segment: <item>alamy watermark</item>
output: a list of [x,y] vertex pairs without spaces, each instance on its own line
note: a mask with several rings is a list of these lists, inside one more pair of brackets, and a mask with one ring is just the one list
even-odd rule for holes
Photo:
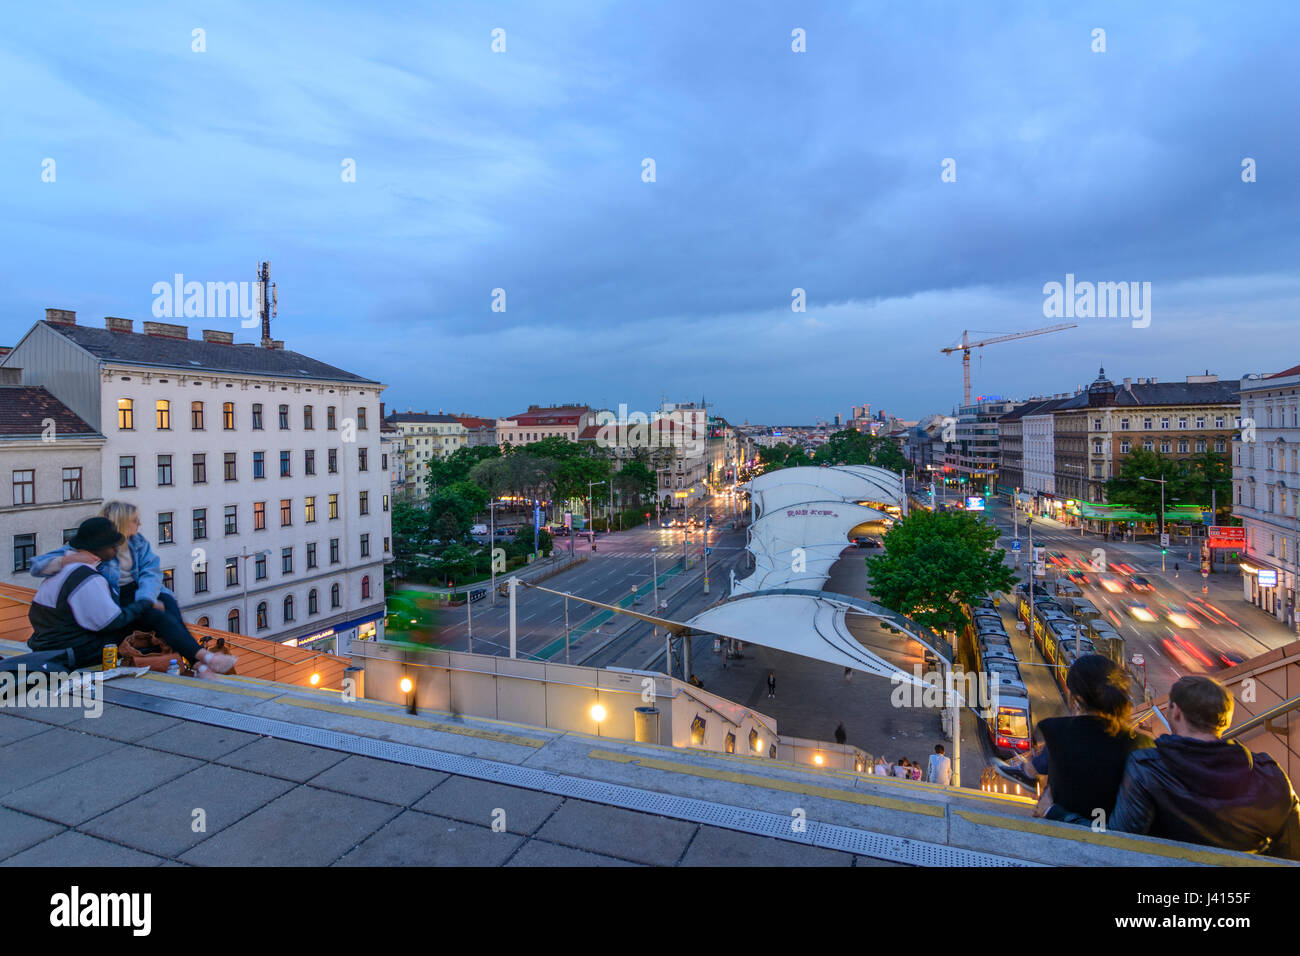
[[154,283],[151,292],[155,296],[152,306],[152,313],[155,318],[226,318],[240,317],[244,328],[253,328],[261,321],[265,291],[263,281],[215,282],[186,281],[182,273],[176,273],[171,282],[161,281]]
[[951,669],[924,672],[918,663],[912,673],[917,682],[908,682],[897,674],[891,677],[892,690],[890,697],[891,705],[897,708],[911,707],[940,709],[950,705],[952,693],[956,692],[962,705],[971,707],[985,719],[994,718],[998,711],[1000,696],[1000,683],[995,676],[985,672],[960,671],[955,674]]
[[1045,283],[1042,290],[1045,297],[1043,313],[1046,318],[1131,318],[1133,328],[1145,328],[1150,325],[1152,299],[1151,282],[1076,282],[1074,274],[1068,272],[1063,283],[1052,281]]
[[619,403],[617,415],[612,411],[604,410],[597,413],[595,422],[598,427],[596,442],[598,447],[616,449],[674,449],[677,453],[687,457],[703,455],[707,440],[707,423],[700,420],[699,411],[677,410],[650,415],[639,411],[629,412],[626,404]]
[[21,663],[16,670],[0,672],[0,708],[75,708],[85,710],[85,718],[97,718],[102,715],[104,703],[101,690],[102,675],[86,672],[72,675],[29,670]]

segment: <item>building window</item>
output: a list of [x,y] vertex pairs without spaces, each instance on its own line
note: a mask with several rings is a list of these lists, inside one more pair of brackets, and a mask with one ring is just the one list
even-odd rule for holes
[[334,538],[330,540],[329,546],[330,554],[330,564],[339,564],[339,538]]
[[1131,449],[1131,444],[1128,440],[1123,440],[1120,445],[1120,450],[1122,454],[1128,454]]
[[340,585],[336,583],[331,586],[331,608],[336,609],[340,607]]
[[1197,452],[1205,452],[1207,449],[1207,444],[1206,440],[1202,439],[1198,439],[1195,444],[1195,448]]
[[359,514],[363,516],[368,515],[368,491],[361,491],[359,494]]
[[306,544],[306,566],[309,570],[317,567],[317,547],[315,542]]
[[381,455],[381,466],[382,470],[388,470],[389,466],[389,461],[388,463],[389,456],[386,452]]
[[382,495],[382,509],[385,513],[389,511],[389,495]]
[[293,622],[294,618],[294,599],[292,595],[288,595],[284,598],[283,605],[283,619],[285,623]]
[[1203,429],[1205,426],[1205,418],[1202,416],[1198,416],[1195,420],[1195,427],[1198,429]]
[[223,430],[235,430],[235,407],[233,402],[227,402],[223,404]]
[[305,475],[312,476],[316,475],[315,466],[315,455],[314,450],[309,449],[304,451],[305,458],[304,463]]
[[204,410],[202,401],[193,401],[191,404],[191,414],[192,430],[204,430]]
[[1220,429],[1225,427],[1225,419],[1223,415],[1218,415],[1215,419],[1215,427]]
[[252,407],[252,426],[253,430],[263,430],[263,407],[261,403],[254,403]]
[[119,472],[120,488],[132,488],[136,487],[135,463],[135,456],[121,456],[119,460]]
[[289,406],[285,404],[279,405],[279,426],[281,430],[289,430]]
[[1167,440],[1161,440],[1160,445],[1160,449],[1161,453],[1169,453],[1171,450],[1171,445],[1170,441],[1166,439]]
[[233,609],[228,613],[227,620],[227,630],[232,633],[240,634],[240,613],[237,609]]
[[1189,442],[1185,439],[1181,439],[1178,443],[1178,449],[1179,453],[1184,453],[1188,452],[1189,448]]
[[335,406],[327,406],[327,430],[336,430],[336,411]]
[[206,483],[206,455],[203,453],[194,453],[192,458],[193,484],[202,484]]
[[1188,426],[1188,419],[1185,417],[1178,417],[1178,430],[1186,430]]
[[202,627],[210,627],[210,621],[207,616],[200,616],[196,622],[196,625]]
[[157,483],[160,487],[173,485],[172,455],[159,455],[157,458]]
[[237,452],[224,452],[224,481],[237,481]]
[[1154,443],[1152,439],[1148,438],[1143,440],[1143,446],[1144,450],[1150,451],[1154,450]]
[[120,430],[133,430],[133,400],[128,398],[123,398],[118,400],[118,426]]
[[304,408],[304,430],[314,430],[313,415],[313,406],[307,404]]
[[261,479],[265,478],[265,452],[256,450],[253,454],[253,475],[254,479]]
[[366,407],[362,406],[357,409],[357,426],[359,430],[367,430],[367,411]]
[[82,499],[82,468],[62,468],[63,501],[77,501]]
[[365,448],[358,448],[358,457],[359,471],[363,472],[368,471],[368,450]]
[[1130,420],[1127,418],[1121,418],[1120,423],[1120,428],[1122,431],[1126,431],[1130,430]]
[[1153,419],[1149,417],[1143,418],[1143,430],[1151,430],[1153,427]]
[[265,553],[257,553],[254,558],[255,562],[255,580],[261,581],[267,579],[267,566]]
[[318,591],[313,588],[308,592],[308,616],[315,615],[319,612]]
[[329,474],[336,474],[338,471],[338,454],[337,449],[329,449],[327,455],[327,470]]
[[1221,438],[1215,440],[1215,452],[1224,452],[1226,449],[1226,440]]
[[12,472],[13,505],[34,504],[34,469],[16,470]]
[[291,452],[283,449],[280,453],[280,477],[291,477]]
[[314,523],[316,519],[315,496],[309,496],[305,498],[305,523]]
[[361,598],[364,600],[370,598],[370,577],[367,575],[362,577],[361,588]]
[[36,533],[14,535],[13,539],[14,559],[14,572],[23,572],[29,570],[36,553]]
[[282,574],[291,574],[293,571],[293,547],[287,547],[282,549]]
[[[194,594],[206,593],[208,590],[206,564],[204,564],[201,570],[194,571]],[[238,629],[236,623],[236,628],[232,628],[232,630]]]
[[1102,419],[1098,418],[1093,420],[1093,431],[1102,431]]
[[1099,439],[1093,442],[1093,454],[1099,455],[1102,454],[1102,443]]
[[224,530],[226,535],[234,535],[238,533],[237,526],[237,505],[227,505],[224,509]]
[[194,540],[202,540],[206,539],[206,508],[194,509],[192,513],[193,537]]
[[225,559],[225,574],[227,587],[238,586],[239,582],[239,559],[236,557],[230,557]]
[[156,428],[159,430],[171,430],[170,411],[170,402],[167,400],[156,400]]
[[269,628],[268,613],[268,607],[265,602],[261,602],[257,605],[256,612],[256,626],[259,630],[263,630]]
[[360,539],[361,555],[362,558],[366,558],[370,556],[370,535],[368,534],[362,534]]
[[254,531],[265,530],[266,526],[265,507],[265,502],[254,502],[253,507],[254,526]]
[[336,519],[339,517],[338,506],[338,493],[331,493],[328,500],[329,510],[329,519]]
[[281,527],[287,527],[292,525],[291,516],[291,499],[281,499],[280,505],[281,509]]
[[383,540],[384,550],[385,555],[390,552],[390,538],[386,536]]
[[173,512],[164,512],[158,514],[158,544],[172,543],[174,539],[173,518]]

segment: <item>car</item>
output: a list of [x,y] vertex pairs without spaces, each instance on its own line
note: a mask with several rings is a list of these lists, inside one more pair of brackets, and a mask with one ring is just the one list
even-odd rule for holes
[[1066,576],[1072,583],[1081,588],[1092,583],[1087,575],[1081,571],[1072,569],[1066,573]]
[[1098,578],[1098,582],[1103,589],[1110,593],[1122,593],[1124,590],[1124,583],[1118,576],[1111,574],[1101,574]]
[[1192,630],[1200,628],[1200,624],[1189,612],[1186,608],[1174,605],[1170,605],[1165,607],[1165,614],[1170,623],[1177,627]]
[[471,527],[470,534],[473,535],[485,535],[489,533],[489,529],[487,525],[483,524],[476,524]]
[[1133,591],[1142,593],[1149,592],[1156,590],[1149,580],[1140,576],[1135,575],[1130,577],[1129,584]]
[[879,548],[882,546],[879,542],[872,538],[864,536],[855,538],[855,543],[858,548],[870,549],[871,548]]
[[1145,603],[1137,601],[1129,601],[1127,604],[1128,613],[1134,618],[1141,621],[1152,623],[1157,620],[1156,616]]

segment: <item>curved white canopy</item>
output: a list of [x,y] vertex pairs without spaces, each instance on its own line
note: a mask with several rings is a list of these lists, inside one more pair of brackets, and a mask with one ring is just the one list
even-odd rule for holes
[[731,599],[706,610],[685,622],[693,629],[812,658],[910,684],[925,684],[922,680],[883,659],[861,644],[848,629],[845,621],[850,606],[869,606],[862,602],[836,601],[833,596],[764,592]]
[[867,466],[846,466],[835,468],[801,466],[766,473],[751,480],[747,486],[758,515],[811,500],[858,501],[878,501],[886,504],[901,505],[903,498],[901,479],[886,470]]
[[821,500],[800,502],[784,509],[769,511],[751,525],[747,549],[754,555],[756,567],[752,574],[735,582],[732,593],[749,592],[778,587],[803,587],[817,589],[828,579],[831,568],[845,547],[848,533],[860,523],[888,518],[883,512],[853,503]]

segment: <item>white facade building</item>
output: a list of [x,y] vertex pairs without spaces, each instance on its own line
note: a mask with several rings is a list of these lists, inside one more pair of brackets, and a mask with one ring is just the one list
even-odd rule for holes
[[1300,365],[1272,375],[1246,377],[1240,381],[1242,438],[1234,443],[1234,513],[1241,518],[1246,534],[1246,554],[1241,563],[1244,599],[1265,610],[1292,628],[1296,626],[1297,591],[1300,587]]
[[102,504],[100,483],[103,437],[44,389],[18,384],[19,369],[0,369],[0,548],[0,582],[34,589],[40,583],[28,573],[34,556],[64,545],[82,521],[97,514]]
[[1054,417],[1051,413],[1036,415],[1027,415],[1022,418],[1022,435],[1024,467],[1022,492],[1034,497],[1055,495],[1055,450]]
[[391,553],[390,475],[381,466],[379,396],[385,386],[294,352],[233,343],[230,333],[204,331],[202,340],[188,338],[186,327],[145,321],[143,335],[132,332],[130,319],[109,319],[104,330],[75,325],[75,313],[47,309],[47,320],[36,324],[3,362],[22,369],[23,384],[42,385],[106,436],[101,455],[103,498],[124,500],[139,506],[143,532],[159,555],[165,577],[187,621],[259,637],[347,653],[350,639],[382,636],[384,610],[383,565]]

